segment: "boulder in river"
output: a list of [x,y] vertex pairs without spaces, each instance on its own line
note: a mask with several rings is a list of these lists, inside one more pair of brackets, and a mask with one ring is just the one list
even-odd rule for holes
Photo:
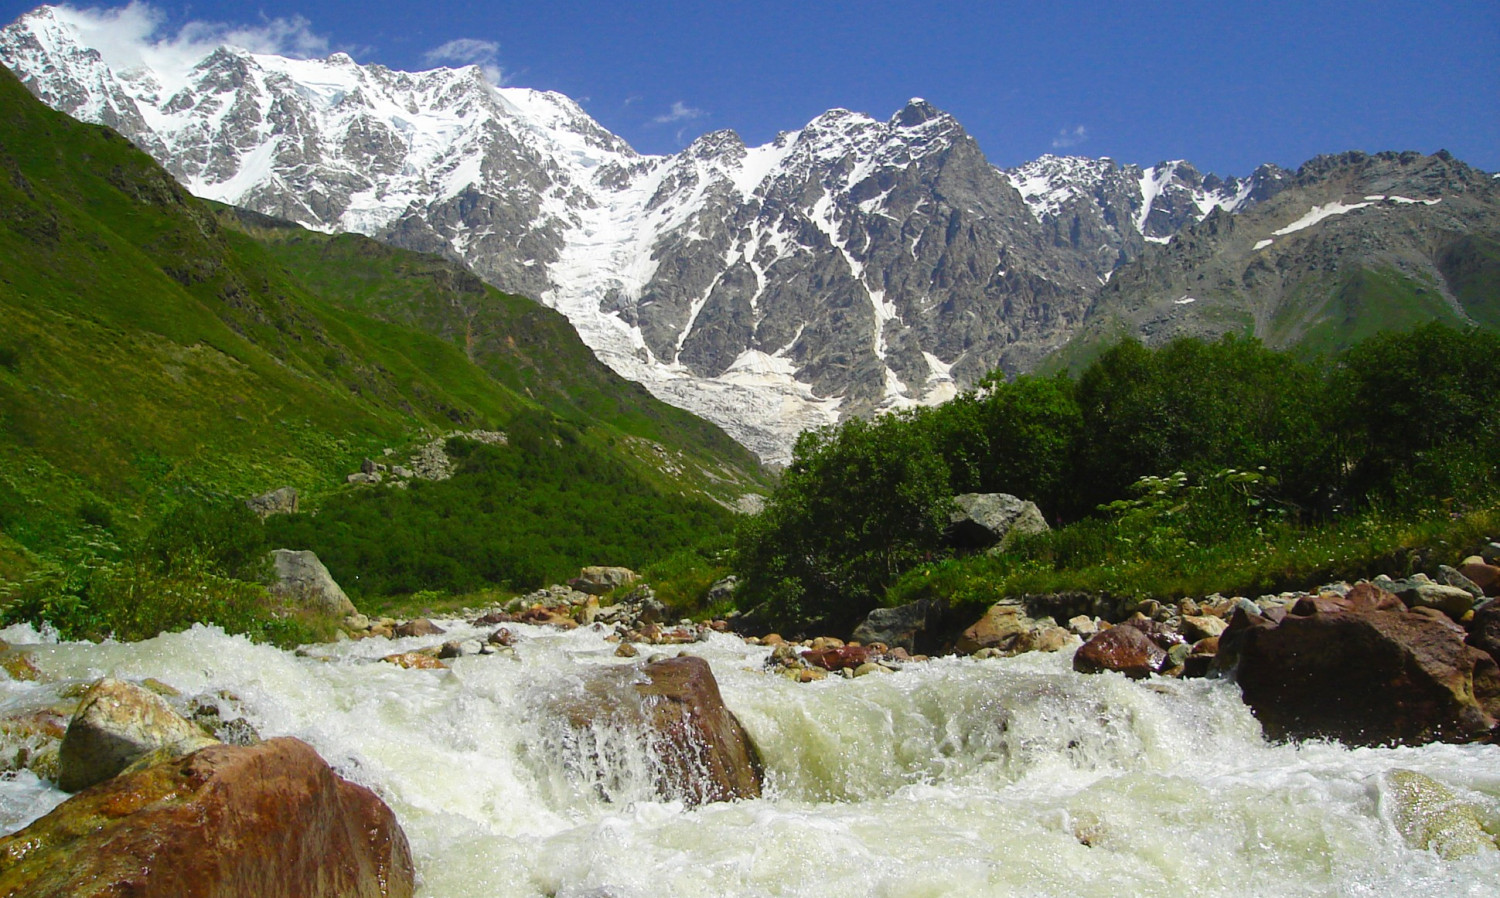
[[180,756],[217,741],[207,736],[202,729],[180,716],[163,698],[144,688],[111,678],[105,678],[96,682],[84,695],[68,726],[59,749],[59,787],[68,792],[75,792],[115,776],[142,757],[164,749],[168,756]]
[[709,664],[700,657],[683,655],[636,665],[600,669],[584,685],[583,694],[570,696],[563,710],[574,730],[588,731],[600,725],[618,732],[634,733],[647,742],[657,791],[664,798],[680,800],[690,805],[760,796],[763,776],[759,755],[740,722],[725,706]]
[[1460,799],[1451,789],[1423,774],[1411,770],[1393,769],[1384,776],[1384,796],[1392,804],[1390,816],[1409,847],[1418,851],[1434,850],[1441,857],[1448,859],[1497,850],[1496,841],[1484,828],[1478,811],[1473,805]]
[[1361,583],[1342,599],[1325,594],[1316,601],[1301,600],[1285,615],[1257,617],[1238,610],[1220,642],[1234,645],[1237,662],[1234,672],[1245,698],[1270,738],[1334,738],[1352,745],[1419,744],[1433,741],[1468,742],[1493,736],[1500,716],[1500,670],[1489,654],[1465,643],[1465,630],[1439,614],[1405,609],[1399,600],[1371,583]]
[[75,796],[27,827],[0,840],[0,894],[84,898],[112,896],[212,896],[228,898],[404,898],[414,893],[414,871],[408,842],[390,809],[372,791],[339,778],[309,745],[292,738],[276,738],[250,747],[217,744],[180,759],[116,777]]
[[973,654],[986,649],[992,649],[1000,655],[1013,655],[1035,650],[1056,651],[1067,643],[1068,633],[1049,619],[1037,620],[1029,617],[1020,603],[1002,602],[991,606],[980,619],[963,631],[955,645],[957,651],[966,654]]
[[1097,673],[1105,671],[1118,671],[1133,679],[1142,679],[1165,669],[1168,663],[1167,652],[1140,629],[1134,626],[1120,625],[1096,634],[1076,651],[1073,662],[1074,670],[1084,673]]

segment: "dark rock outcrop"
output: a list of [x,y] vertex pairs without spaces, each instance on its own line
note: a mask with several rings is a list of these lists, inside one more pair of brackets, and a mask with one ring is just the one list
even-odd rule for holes
[[1467,742],[1491,737],[1500,715],[1500,670],[1488,654],[1465,643],[1466,631],[1441,615],[1405,609],[1396,597],[1366,582],[1341,598],[1329,593],[1301,600],[1278,619],[1237,612],[1221,642],[1232,643],[1237,662],[1234,672],[1246,700],[1271,738],[1331,738],[1357,745],[1418,744],[1434,741]]
[[339,778],[309,746],[293,738],[278,738],[249,747],[215,745],[185,758],[116,777],[77,795],[31,825],[0,840],[0,894],[74,898],[198,896],[261,898],[405,898],[414,892],[414,871],[408,843],[391,810],[372,791]]
[[946,602],[925,599],[897,607],[873,609],[853,631],[852,638],[865,645],[880,643],[892,648],[901,648],[912,654],[939,654],[951,643],[956,630],[961,624],[955,624],[951,610]]

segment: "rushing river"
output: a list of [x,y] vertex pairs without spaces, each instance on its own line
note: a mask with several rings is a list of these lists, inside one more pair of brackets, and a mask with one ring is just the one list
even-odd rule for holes
[[[0,681],[0,713],[48,704],[70,685],[108,674],[135,681],[151,677],[219,704],[224,719],[243,716],[264,736],[293,735],[311,743],[343,776],[373,788],[395,810],[414,848],[421,897],[468,896],[942,896],[1493,896],[1500,893],[1500,850],[1451,859],[1407,847],[1394,823],[1384,772],[1405,767],[1438,779],[1476,807],[1490,832],[1500,831],[1500,745],[1349,750],[1336,744],[1268,745],[1232,683],[1208,680],[1131,682],[1117,675],[1075,675],[1068,651],[980,661],[952,658],[911,665],[897,674],[799,684],[761,671],[766,651],[725,635],[685,648],[710,660],[727,704],[749,731],[766,761],[767,789],[763,799],[690,808],[652,796],[649,757],[628,737],[596,753],[572,751],[559,721],[545,710],[591,666],[623,664],[600,633],[511,626],[521,636],[513,653],[457,658],[449,671],[407,670],[376,661],[382,655],[485,634],[458,621],[445,636],[343,643],[291,654],[203,628],[135,644],[45,644],[34,647],[40,682]],[[65,797],[23,770],[0,783],[0,831],[14,831]],[[11,642],[37,641],[28,627],[0,633]]]

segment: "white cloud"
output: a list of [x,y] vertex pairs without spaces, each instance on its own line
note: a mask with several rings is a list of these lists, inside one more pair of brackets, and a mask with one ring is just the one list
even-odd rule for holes
[[506,76],[499,63],[499,43],[492,41],[469,38],[457,38],[433,49],[424,54],[424,61],[430,65],[439,65],[447,63],[462,65],[478,65],[491,83],[499,87],[505,83]]
[[167,14],[148,3],[135,0],[126,6],[108,9],[57,7],[57,16],[78,30],[86,44],[98,50],[108,64],[117,71],[143,64],[164,74],[183,74],[215,48],[226,44],[257,53],[303,58],[327,55],[331,51],[327,39],[313,32],[309,20],[299,15],[288,18],[262,19],[258,25],[250,25],[195,21],[184,25],[174,33],[167,29]]
[[691,107],[680,101],[674,101],[669,112],[652,118],[653,124],[665,124],[688,121],[700,118],[708,114],[703,110]]
[[1086,141],[1088,136],[1086,127],[1081,124],[1073,128],[1062,128],[1051,144],[1052,148],[1057,149],[1069,148],[1080,144]]

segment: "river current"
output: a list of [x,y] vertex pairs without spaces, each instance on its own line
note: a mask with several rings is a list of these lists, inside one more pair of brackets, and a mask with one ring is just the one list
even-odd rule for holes
[[[450,632],[440,637],[365,640],[284,652],[204,627],[135,644],[56,644],[21,626],[0,633],[10,643],[30,643],[43,678],[35,682],[0,681],[0,714],[51,703],[71,685],[109,674],[132,681],[153,677],[251,723],[263,737],[292,735],[311,743],[344,777],[371,787],[393,808],[411,842],[423,898],[722,896],[1257,896],[1493,896],[1500,893],[1500,850],[1449,859],[1407,846],[1396,826],[1385,773],[1402,767],[1429,775],[1475,807],[1489,832],[1500,832],[1500,745],[1349,749],[1335,743],[1269,744],[1232,683],[1218,680],[1132,682],[1113,674],[1086,676],[1071,671],[1071,651],[984,660],[951,658],[910,665],[896,674],[800,684],[761,671],[767,650],[724,635],[682,648],[710,661],[726,703],[747,728],[765,760],[767,786],[764,798],[692,808],[653,795],[649,750],[629,733],[596,732],[585,750],[550,709],[594,666],[624,664],[602,632],[511,626],[519,637],[513,652],[455,659],[447,671],[409,670],[377,661],[383,655],[486,634],[459,621],[438,621]],[[11,832],[66,798],[49,784],[22,770],[0,781],[0,832]]]

